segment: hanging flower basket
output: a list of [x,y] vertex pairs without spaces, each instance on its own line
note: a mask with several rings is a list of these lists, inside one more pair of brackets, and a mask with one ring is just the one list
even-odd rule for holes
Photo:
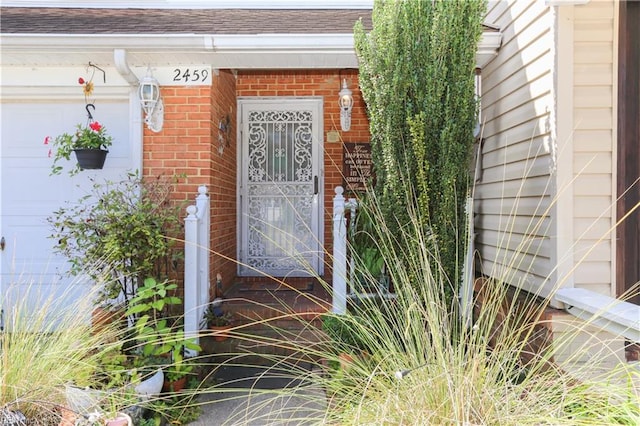
[[103,168],[108,150],[100,149],[94,149],[86,148],[84,149],[74,149],[74,151],[78,164],[81,170],[99,169]]
[[94,104],[89,102],[88,97],[92,94],[94,86],[92,80],[87,81],[80,77],[77,82],[82,85],[83,91],[85,98],[85,109],[87,113],[87,124],[77,124],[75,132],[64,133],[54,138],[47,136],[44,142],[46,146],[51,142],[53,146],[49,149],[48,153],[49,157],[53,157],[52,169],[51,174],[60,174],[64,167],[57,162],[64,160],[70,160],[71,152],[74,151],[77,159],[77,166],[70,170],[68,174],[73,175],[81,170],[90,169],[103,169],[108,147],[112,144],[112,136],[108,135],[104,126],[94,119],[91,111],[96,109]]

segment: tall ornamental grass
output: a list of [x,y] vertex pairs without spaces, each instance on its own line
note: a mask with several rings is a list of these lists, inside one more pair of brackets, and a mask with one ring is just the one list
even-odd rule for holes
[[[545,329],[544,303],[537,297],[509,285],[515,278],[492,271],[497,278],[484,280],[474,295],[474,319],[468,327],[453,306],[448,294],[458,297],[458,286],[443,278],[440,256],[432,234],[423,231],[419,210],[409,208],[410,225],[399,235],[388,228],[375,195],[369,193],[370,201],[365,205],[374,225],[370,231],[384,257],[394,294],[379,292],[350,300],[348,313],[341,315],[327,313],[322,316],[322,328],[307,315],[298,314],[284,303],[271,307],[275,317],[256,320],[254,324],[237,324],[231,333],[236,342],[219,352],[207,367],[211,378],[197,390],[200,399],[237,406],[226,424],[264,424],[417,425],[466,424],[477,425],[565,424],[569,425],[640,424],[640,372],[631,365],[593,377],[593,364],[583,365],[569,373],[554,362],[554,355],[572,345],[576,362],[583,352],[597,347],[602,356],[615,350],[589,334],[588,323],[575,326],[562,341],[549,342]],[[220,379],[219,372],[236,367],[257,368],[263,381],[247,386],[247,377]],[[267,336],[255,334],[250,327],[256,323],[271,327],[274,332]],[[365,271],[355,271],[370,282],[364,286],[370,291],[377,287],[378,279]],[[283,319],[299,321],[299,330],[282,324]],[[398,245],[397,241],[410,235],[412,244]],[[287,387],[264,385],[276,379]],[[313,299],[312,295],[300,291],[296,297]],[[509,262],[522,262],[515,255]],[[255,301],[257,308],[264,307],[263,302]],[[264,354],[265,346],[273,349]]]
[[[385,294],[353,301],[346,315],[326,314],[350,328],[350,339],[330,339],[322,356],[333,361],[329,374],[321,380],[329,398],[329,418],[340,424],[501,424],[640,424],[640,370],[632,365],[621,365],[618,370],[601,374],[594,379],[592,364],[578,367],[569,374],[553,362],[554,355],[571,343],[575,348],[575,358],[599,343],[595,335],[578,345],[578,339],[584,339],[589,323],[575,327],[563,341],[550,344],[545,333],[544,303],[538,298],[507,285],[514,278],[507,276],[485,280],[483,288],[475,294],[474,321],[469,327],[452,311],[447,294],[458,295],[458,289],[440,276],[441,262],[431,234],[423,232],[418,210],[410,210],[411,228],[404,231],[415,239],[401,250],[395,240],[401,238],[387,229],[377,206],[374,202],[368,204],[377,219],[376,238],[383,252],[395,293],[394,297]],[[348,364],[338,367],[339,353],[350,353],[353,357]],[[601,344],[599,356],[614,350]],[[536,340],[543,343],[534,347],[529,343]]]
[[[60,408],[66,406],[65,385],[73,383],[83,386],[92,386],[96,369],[103,356],[117,344],[115,328],[103,327],[99,333],[91,329],[90,318],[96,293],[88,287],[73,283],[62,294],[46,293],[36,282],[10,284],[3,295],[4,328],[0,333],[0,419],[9,412],[21,411],[32,424],[58,424],[60,413]],[[69,296],[72,290],[79,290],[85,294],[79,298]]]

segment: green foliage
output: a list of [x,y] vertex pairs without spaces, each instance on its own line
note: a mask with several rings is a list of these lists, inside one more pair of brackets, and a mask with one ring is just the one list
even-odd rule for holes
[[195,367],[194,363],[189,360],[191,359],[184,359],[182,355],[178,355],[172,360],[174,361],[164,369],[164,373],[167,381],[172,382],[179,380],[188,375],[192,374]]
[[162,312],[167,306],[181,304],[181,299],[170,294],[177,289],[177,284],[157,281],[153,278],[146,278],[142,286],[137,289],[137,293],[130,301],[130,306],[127,313],[129,315],[152,312]]
[[193,366],[187,363],[184,357],[185,350],[201,351],[201,347],[185,336],[183,328],[179,324],[171,324],[167,316],[162,313],[168,306],[181,304],[181,299],[171,294],[177,287],[176,283],[161,282],[151,278],[146,278],[134,297],[130,301],[130,306],[126,315],[137,315],[137,320],[134,325],[135,339],[141,347],[139,347],[139,356],[154,358],[161,355],[169,355],[171,362],[166,365],[165,374],[169,376],[171,380],[176,380],[192,372]]
[[[94,378],[92,386],[99,389],[116,389],[128,383],[131,378],[127,369],[127,356],[124,354],[122,342],[114,343],[109,351],[104,351],[97,364],[94,373]],[[82,386],[82,383],[76,383],[76,385]]]
[[126,304],[135,294],[138,283],[146,276],[155,276],[165,280],[176,266],[183,253],[176,248],[173,238],[180,232],[179,207],[172,204],[169,197],[173,186],[164,179],[144,180],[135,173],[129,173],[125,179],[119,182],[94,183],[91,193],[83,197],[77,202],[59,209],[47,220],[54,230],[50,237],[56,242],[54,248],[56,252],[67,257],[71,265],[70,273],[74,275],[87,274],[104,288],[98,302],[110,302],[119,297],[123,297]]
[[356,276],[356,283],[351,283],[364,288],[368,287],[367,281],[381,279],[385,266],[383,253],[377,242],[377,236],[376,225],[372,216],[373,212],[369,209],[370,198],[363,196],[357,200],[359,204],[357,215],[352,227],[350,225],[349,247],[355,262],[354,269],[358,272]]
[[224,312],[221,306],[216,306],[211,302],[207,307],[203,314],[203,317],[201,325],[204,326],[209,327],[213,326],[218,327],[226,326],[230,325],[233,317],[230,312]]
[[145,424],[152,426],[164,424],[187,424],[196,420],[200,417],[202,410],[201,406],[196,403],[192,400],[193,395],[189,394],[182,395],[178,393],[165,398],[154,401],[149,405],[150,413],[148,418],[144,420]]
[[322,328],[331,341],[331,347],[340,351],[355,352],[366,349],[366,345],[361,337],[363,333],[360,329],[360,325],[356,316],[346,315],[325,314],[322,318]]
[[356,49],[360,64],[360,85],[369,113],[373,162],[376,174],[376,189],[386,225],[397,238],[396,244],[410,244],[414,238],[408,231],[411,218],[408,211],[416,208],[421,210],[422,229],[435,237],[428,242],[437,247],[443,273],[451,283],[459,282],[465,237],[456,232],[465,229],[464,202],[467,192],[476,108],[474,97],[475,53],[482,29],[482,19],[485,8],[485,0],[443,1],[378,1],[373,6],[373,30],[367,34],[360,22],[355,27]]
[[166,354],[175,351],[181,353],[185,343],[179,337],[174,330],[173,324],[170,324],[166,312],[163,316],[163,310],[168,306],[181,304],[181,299],[171,294],[177,289],[177,284],[160,281],[150,278],[146,278],[142,286],[138,288],[137,293],[129,302],[129,307],[126,313],[129,316],[137,317],[134,327],[136,340],[142,345],[142,353],[145,357]]

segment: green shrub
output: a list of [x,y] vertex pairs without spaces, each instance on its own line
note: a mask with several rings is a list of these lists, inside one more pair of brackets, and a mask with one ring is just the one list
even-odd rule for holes
[[[385,224],[396,237],[395,244],[408,245],[414,240],[410,220],[420,220],[421,232],[434,235],[428,242],[438,253],[441,268],[433,271],[455,286],[460,281],[465,237],[457,231],[465,228],[466,218],[464,205],[468,190],[470,164],[476,113],[476,102],[474,96],[474,76],[476,48],[481,35],[485,0],[449,1],[397,1],[376,1],[373,10],[373,28],[368,34],[360,22],[355,27],[356,49],[360,65],[359,82],[367,107],[370,124],[373,163],[376,176],[376,191]],[[419,210],[421,214],[411,217],[410,210]]]
[[172,184],[165,179],[159,178],[155,180],[143,179],[131,172],[124,180],[117,182],[94,183],[92,192],[79,200],[57,210],[48,220],[53,229],[51,238],[56,242],[54,248],[56,252],[65,256],[70,262],[72,275],[89,274],[103,289],[98,302],[112,303],[116,298],[123,297],[126,305],[144,278],[150,276],[166,279],[176,270],[178,261],[182,258],[182,252],[176,245],[174,237],[181,232],[179,209],[170,199]]

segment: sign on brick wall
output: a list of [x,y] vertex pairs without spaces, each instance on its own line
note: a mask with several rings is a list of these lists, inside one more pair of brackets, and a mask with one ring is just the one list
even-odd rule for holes
[[[173,66],[151,67],[153,77],[157,79],[160,86],[196,86],[211,85],[212,81],[212,70],[210,65],[177,65]],[[147,74],[147,67],[133,67],[134,73],[141,78]]]
[[365,191],[367,182],[373,182],[373,172],[371,156],[371,148],[369,143],[365,142],[360,142],[356,143],[344,143],[343,163],[344,186],[347,191]]

